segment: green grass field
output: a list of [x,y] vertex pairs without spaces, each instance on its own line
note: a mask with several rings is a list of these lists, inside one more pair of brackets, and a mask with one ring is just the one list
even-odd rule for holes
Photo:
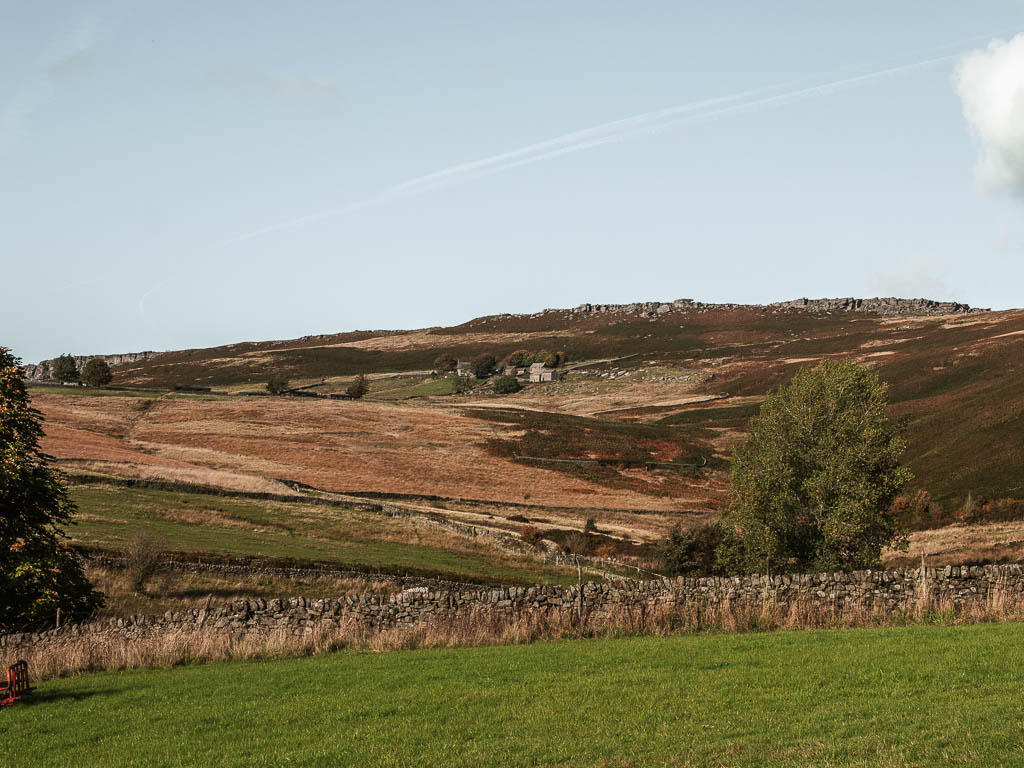
[[418,527],[406,521],[367,511],[330,506],[254,500],[148,489],[97,485],[72,486],[71,495],[80,510],[69,529],[73,542],[109,550],[121,550],[142,530],[162,537],[169,552],[312,561],[348,568],[508,583],[567,583],[576,577],[569,569],[546,566],[528,558],[508,555],[486,545],[435,529]]
[[349,652],[295,660],[223,663],[163,670],[105,673],[43,683],[31,703],[0,711],[0,764],[14,766],[182,765],[409,766],[1018,766],[1024,763],[1024,703],[1020,695],[1024,648],[1024,626],[1015,623],[967,626],[568,641],[520,646],[366,654]]
[[110,389],[91,387],[76,387],[29,383],[28,390],[30,395],[48,394],[53,395],[67,395],[113,397],[134,397],[154,399],[166,393],[166,390],[146,389]]

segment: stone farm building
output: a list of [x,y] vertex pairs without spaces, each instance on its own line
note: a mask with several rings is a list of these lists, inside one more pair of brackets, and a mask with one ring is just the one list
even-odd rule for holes
[[533,363],[530,368],[529,374],[531,382],[540,382],[557,381],[559,378],[559,372],[554,368],[547,367],[542,363]]
[[456,368],[456,372],[458,376],[472,377],[474,376],[473,365],[471,362],[458,361]]

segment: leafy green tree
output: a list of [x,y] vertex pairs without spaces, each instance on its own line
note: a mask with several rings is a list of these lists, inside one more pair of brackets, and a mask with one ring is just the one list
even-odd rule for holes
[[95,387],[105,386],[110,383],[113,377],[110,368],[105,359],[99,357],[95,357],[88,360],[83,367],[81,374],[81,378],[88,386]]
[[517,350],[510,354],[507,359],[507,364],[518,368],[527,367],[533,362],[533,355],[527,350]]
[[435,359],[434,364],[434,370],[440,374],[450,373],[456,371],[458,360],[449,354],[442,354]]
[[494,392],[499,395],[511,394],[519,391],[523,388],[515,376],[508,375],[499,377],[494,383]]
[[789,384],[768,395],[752,422],[749,439],[735,450],[732,466],[732,498],[725,520],[737,533],[741,547],[720,549],[722,563],[732,569],[773,571],[854,569],[879,566],[882,548],[906,543],[890,505],[913,475],[898,462],[906,444],[899,430],[886,415],[887,387],[871,369],[850,362],[825,360],[815,367],[801,369]]
[[485,379],[492,375],[497,364],[496,356],[489,354],[484,354],[475,358],[472,362],[474,376],[478,379]]
[[267,391],[273,394],[278,395],[287,391],[291,381],[282,373],[273,373],[268,379],[266,386]]
[[64,354],[51,361],[51,375],[57,381],[62,383],[69,382],[74,382],[79,380],[79,373],[74,358],[69,354]]
[[369,386],[365,374],[359,374],[346,390],[346,394],[351,398],[356,399],[360,399],[369,392]]
[[0,559],[0,633],[42,627],[54,623],[58,608],[68,620],[84,618],[102,604],[102,595],[93,589],[74,554],[64,543],[64,528],[69,522],[74,509],[58,472],[49,465],[51,458],[41,452],[38,443],[43,434],[41,413],[31,407],[19,360],[4,347],[0,347]]

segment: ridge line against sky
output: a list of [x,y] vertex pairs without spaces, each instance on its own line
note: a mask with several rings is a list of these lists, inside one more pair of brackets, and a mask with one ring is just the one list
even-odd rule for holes
[[[855,71],[869,65],[852,66],[725,95],[698,100],[613,120],[475,160],[457,164],[394,184],[367,198],[273,224],[196,247],[193,254],[206,252],[279,232],[338,217],[396,200],[596,147],[626,141],[710,119],[775,106],[781,106],[838,92],[874,81],[896,76],[962,57],[968,53],[962,46],[1020,30],[1018,25],[990,33],[932,46],[914,54],[914,59],[926,53],[957,48],[954,52],[870,71],[820,83],[795,87],[799,83],[835,76],[839,72]],[[138,314],[145,315],[145,300],[170,284],[176,273],[175,269],[162,281],[151,285],[138,299]]]

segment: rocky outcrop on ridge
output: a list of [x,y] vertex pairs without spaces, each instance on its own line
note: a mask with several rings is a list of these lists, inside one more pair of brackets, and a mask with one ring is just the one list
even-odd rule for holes
[[[147,360],[161,353],[152,351],[146,351],[137,353],[73,356],[77,368],[80,372],[87,361],[95,357],[104,359],[113,370],[118,366]],[[34,365],[30,364],[23,366],[26,380],[33,381],[47,380],[51,379],[51,366],[52,360],[45,360]]]
[[[942,315],[970,313],[988,311],[957,302],[943,302],[927,299],[909,299],[890,297],[863,299],[856,298],[810,299],[804,298],[765,305],[729,303],[706,303],[682,298],[671,302],[639,302],[628,304],[583,304],[569,311],[572,315],[601,314],[634,314],[649,318],[676,312],[705,311],[745,309],[761,309],[775,312],[791,310],[823,312],[853,311],[889,315]],[[545,310],[551,312],[565,310]]]

